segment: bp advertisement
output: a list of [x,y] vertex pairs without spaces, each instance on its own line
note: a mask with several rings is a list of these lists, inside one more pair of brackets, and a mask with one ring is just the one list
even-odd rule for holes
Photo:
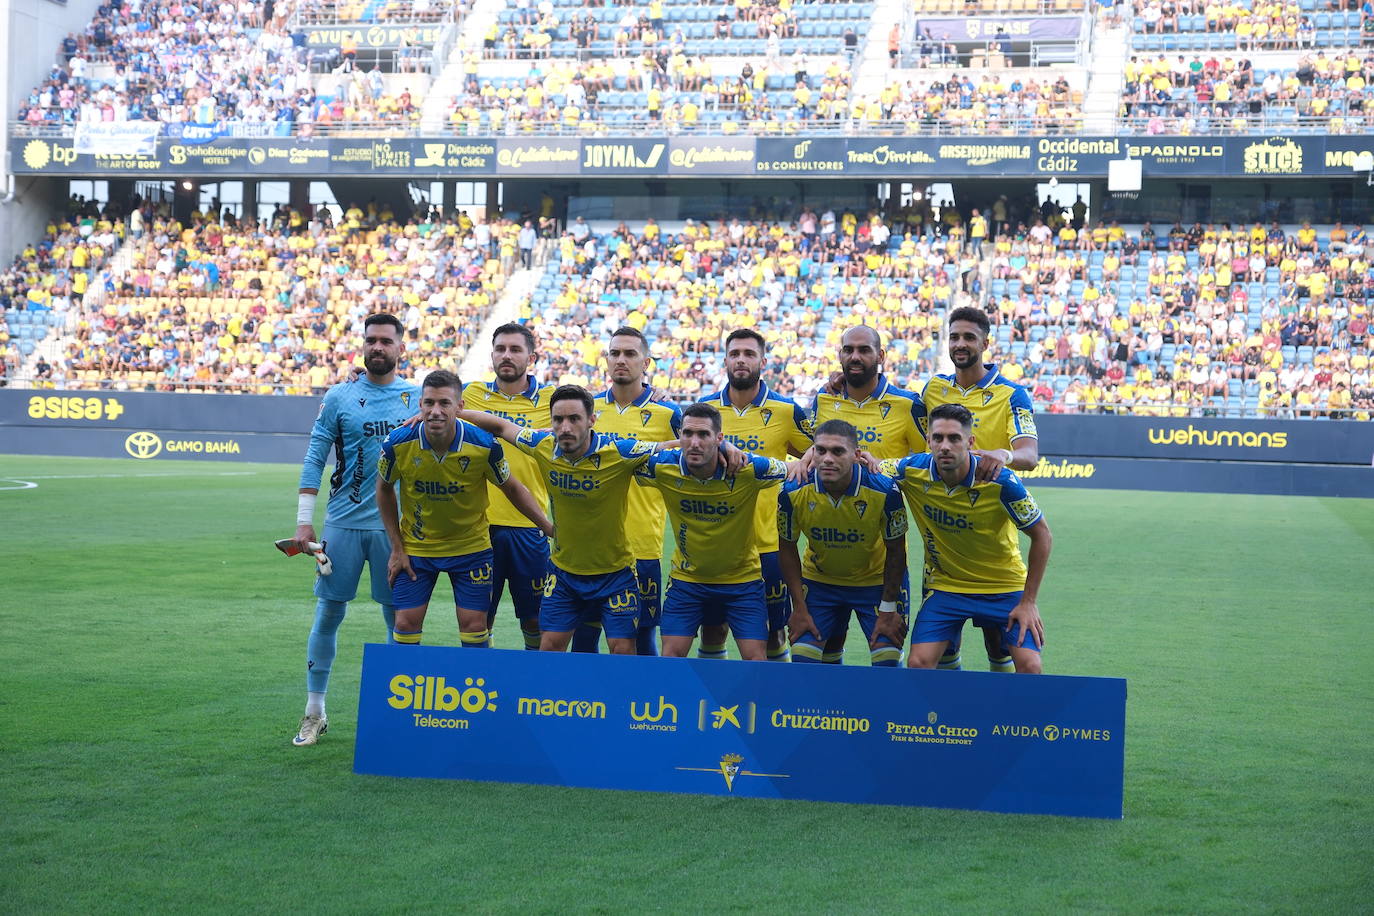
[[1110,160],[1140,159],[1144,177],[1352,177],[1355,159],[1364,151],[1374,152],[1374,140],[1362,136],[1082,137],[951,136],[847,137],[828,135],[773,137],[640,135],[625,137],[337,137],[223,136],[259,130],[267,134],[273,126],[224,123],[195,142],[196,132],[170,128],[152,144],[103,148],[111,151],[100,155],[74,137],[23,136],[21,127],[9,142],[13,170],[21,175],[102,176],[162,173],[191,178],[241,176],[316,177],[331,174],[408,178],[445,176],[559,178],[594,177],[739,177],[748,176],[829,178],[1016,177],[1105,178]]
[[743,797],[936,807],[1118,819],[1123,815],[1126,681],[1120,679],[940,672],[843,666],[824,671],[793,665],[370,644],[364,651],[354,772],[387,776],[474,780]]

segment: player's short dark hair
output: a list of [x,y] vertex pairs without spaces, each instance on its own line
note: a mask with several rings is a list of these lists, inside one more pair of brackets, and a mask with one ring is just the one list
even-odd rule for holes
[[527,326],[514,322],[510,322],[497,327],[492,334],[493,345],[498,337],[509,334],[519,334],[524,338],[530,352],[535,352],[537,344],[534,334]]
[[709,403],[698,402],[690,405],[683,410],[683,418],[704,418],[710,421],[713,432],[720,433],[723,427],[721,414],[718,409]]
[[826,421],[816,428],[814,432],[815,436],[826,435],[838,436],[844,438],[856,451],[858,447],[858,439],[856,427],[846,421],[838,419],[832,419]]
[[437,388],[452,388],[461,394],[463,389],[461,380],[457,374],[448,370],[438,369],[432,371],[426,375],[423,382],[422,389]]
[[728,335],[725,341],[725,347],[728,353],[729,346],[732,342],[738,339],[752,339],[759,345],[760,353],[767,353],[767,344],[765,339],[759,331],[751,328],[741,328],[733,331]]
[[587,417],[591,418],[594,412],[594,400],[592,396],[586,389],[578,385],[567,384],[557,387],[549,399],[550,409],[560,401],[571,400],[579,401],[585,409]]
[[368,328],[377,325],[387,325],[392,327],[396,331],[399,338],[404,332],[404,328],[399,318],[392,314],[378,313],[367,317],[364,322],[364,334]]
[[641,344],[643,354],[647,356],[649,352],[649,343],[646,337],[639,329],[629,326],[622,326],[614,331],[610,336],[613,340],[616,337],[627,336],[636,338]]
[[990,334],[990,323],[987,313],[978,307],[964,306],[951,311],[949,318],[949,324],[958,321],[965,321],[977,325],[985,338]]
[[843,336],[851,331],[859,330],[866,331],[872,335],[875,348],[881,350],[883,346],[882,334],[876,329],[870,326],[860,324],[845,330],[841,336],[841,341],[843,340]]
[[970,411],[964,405],[953,403],[947,403],[938,406],[930,412],[929,417],[930,422],[938,419],[958,421],[967,431],[972,431],[973,417]]

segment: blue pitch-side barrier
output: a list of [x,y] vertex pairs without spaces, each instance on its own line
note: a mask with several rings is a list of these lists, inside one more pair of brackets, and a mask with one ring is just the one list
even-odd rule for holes
[[[1374,423],[1353,421],[1281,421],[1044,414],[1038,420],[1043,458],[1040,468],[1023,476],[1034,485],[1181,491],[1374,497]],[[0,452],[18,454],[280,462],[298,462],[305,453],[308,432],[320,405],[316,397],[152,393],[0,390]]]
[[358,773],[748,797],[936,807],[1106,818],[1122,818],[1126,683],[1121,679],[795,665],[370,644],[365,646],[354,767]]

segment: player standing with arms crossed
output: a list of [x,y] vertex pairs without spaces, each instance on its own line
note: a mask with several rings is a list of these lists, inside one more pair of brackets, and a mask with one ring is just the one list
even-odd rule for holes
[[[677,406],[654,400],[654,390],[644,382],[650,363],[648,340],[639,330],[627,326],[618,329],[612,334],[606,353],[609,387],[595,398],[597,432],[614,440],[629,439],[652,442],[677,440],[681,425],[681,410]],[[666,516],[662,498],[657,491],[633,486],[628,491],[625,523],[640,593],[640,616],[637,637],[637,655],[658,655],[656,632],[659,623],[663,586],[661,567]],[[587,623],[578,629],[573,638],[572,651],[595,652],[601,634],[598,624]]]
[[742,468],[732,472],[724,468],[719,451],[724,441],[720,412],[712,404],[696,403],[683,410],[681,449],[659,452],[636,473],[635,483],[662,491],[675,543],[670,586],[665,599],[662,621],[663,655],[671,657],[686,657],[703,623],[729,624],[742,659],[763,661],[767,659],[768,611],[755,536],[756,503],[762,499],[777,506],[765,491],[780,485],[787,472],[781,461],[745,454]]
[[[726,387],[699,400],[719,408],[726,440],[745,452],[780,461],[804,454],[811,444],[811,422],[803,410],[790,399],[775,393],[760,379],[767,354],[764,336],[754,329],[733,330],[725,342]],[[768,606],[769,624],[767,656],[770,661],[789,661],[790,655],[785,630],[791,608],[787,589],[779,566],[777,508],[774,500],[762,498],[757,501],[755,534]],[[726,658],[726,626],[707,625],[702,628],[702,641],[697,653],[699,658]]]
[[[861,467],[857,460],[858,445],[856,429],[845,421],[829,420],[815,430],[814,469],[804,482],[788,481],[778,499],[779,558],[793,603],[790,626],[795,662],[820,663],[825,643],[833,633],[847,630],[851,614],[857,615],[869,641],[872,666],[897,667],[907,623],[898,613],[897,601],[907,572],[906,542],[907,514],[901,496],[890,479]],[[798,553],[798,540],[804,534],[808,541],[804,560]]]
[[[1017,673],[1040,673],[1044,631],[1036,600],[1052,547],[1052,535],[1037,504],[1012,471],[1004,468],[993,481],[979,481],[976,466],[985,459],[974,453],[973,415],[960,404],[943,404],[929,415],[929,452],[882,463],[904,495],[921,532],[925,549],[924,595],[912,629],[908,667],[936,668],[950,640],[957,636],[967,619],[984,628],[996,627],[1006,653],[1012,656]],[[1027,534],[1031,542],[1027,561],[1023,561],[1018,544],[1017,529]]]
[[[493,629],[503,591],[508,587],[527,651],[540,649],[539,612],[548,571],[549,549],[547,537],[513,506],[500,486],[488,484],[487,520],[493,554],[492,591],[488,614],[488,629]],[[492,365],[496,378],[491,382],[470,382],[463,391],[464,408],[489,413],[526,429],[546,429],[551,425],[549,402],[555,386],[540,386],[528,372],[538,355],[534,334],[522,324],[508,323],[494,329],[492,340]],[[538,505],[546,510],[548,502],[545,480],[534,460],[516,449],[504,452],[513,476],[526,486]]]
[[[326,392],[312,430],[299,481],[295,542],[298,549],[308,551],[308,543],[319,541],[332,562],[333,574],[317,577],[313,591],[317,600],[314,620],[307,644],[307,705],[293,742],[297,746],[314,745],[328,729],[325,698],[337,646],[337,632],[356,593],[364,563],[369,567],[372,599],[380,603],[390,639],[396,622],[386,570],[391,550],[375,503],[375,478],[382,439],[415,411],[419,386],[395,375],[403,351],[401,322],[393,315],[377,314],[365,319],[363,349],[365,374],[354,381],[334,385]],[[316,537],[313,518],[325,462],[332,452],[334,465],[321,539]]]
[[[426,376],[421,393],[421,424],[392,431],[382,445],[376,487],[377,503],[391,547],[388,568],[396,609],[395,643],[406,645],[420,645],[427,608],[440,573],[447,573],[452,584],[462,646],[489,648],[488,612],[493,588],[492,545],[487,526],[488,483],[498,487],[523,516],[549,536],[554,528],[525,486],[511,476],[500,441],[476,427],[455,418],[463,406],[461,381],[455,374],[438,369]],[[396,484],[400,488],[399,511]]]
[[[1002,376],[997,366],[983,362],[990,331],[990,323],[985,311],[971,307],[960,307],[951,313],[949,319],[949,355],[955,370],[952,374],[934,376],[925,385],[921,397],[928,415],[938,406],[949,403],[962,405],[972,413],[978,448],[972,451],[979,457],[977,474],[980,481],[994,481],[1005,466],[1019,471],[1036,468],[1039,459],[1038,437],[1031,398],[1025,389]],[[982,628],[991,671],[1009,672],[1014,670],[1013,659],[1004,651],[1000,626]],[[957,670],[961,667],[960,640],[957,636],[950,644],[939,666],[944,669]]]

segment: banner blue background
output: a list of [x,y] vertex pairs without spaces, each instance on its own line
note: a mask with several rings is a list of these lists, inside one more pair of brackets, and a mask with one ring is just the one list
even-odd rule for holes
[[1115,679],[685,660],[371,644],[365,647],[354,769],[358,773],[755,797],[938,807],[1109,818],[1122,817],[1126,682]]

